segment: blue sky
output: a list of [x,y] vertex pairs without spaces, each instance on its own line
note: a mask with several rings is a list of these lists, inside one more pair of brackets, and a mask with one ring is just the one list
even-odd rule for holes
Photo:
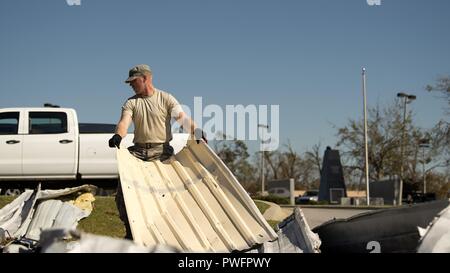
[[[133,0],[81,0],[81,6],[68,6],[65,0],[28,1],[18,0],[1,0],[0,5],[0,107],[41,106],[45,101],[76,109],[82,122],[117,123],[121,105],[133,92],[124,82],[129,68],[136,64],[147,63],[153,68],[155,87],[171,92],[181,103],[193,107],[194,96],[203,96],[203,104],[234,105],[280,105],[280,137],[283,144],[289,139],[300,153],[320,141],[324,145],[334,146],[336,141],[334,125],[343,126],[349,118],[360,118],[362,114],[361,67],[367,67],[368,106],[383,105],[393,102],[397,92],[403,91],[417,95],[418,99],[411,105],[416,113],[414,119],[420,127],[428,128],[444,117],[445,101],[425,91],[423,86],[433,82],[440,75],[450,75],[450,16],[450,0],[382,0],[380,6],[368,6],[365,0],[285,0],[278,1],[254,0],[173,0],[155,1]],[[252,151],[256,149],[257,141],[248,143]]]

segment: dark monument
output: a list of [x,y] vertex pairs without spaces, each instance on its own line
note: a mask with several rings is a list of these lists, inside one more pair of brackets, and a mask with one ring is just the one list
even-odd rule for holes
[[324,155],[322,168],[320,182],[319,194],[318,201],[326,200],[331,204],[336,204],[341,202],[341,197],[347,197],[345,182],[344,181],[343,170],[340,159],[339,150],[333,150],[328,146],[325,151]]

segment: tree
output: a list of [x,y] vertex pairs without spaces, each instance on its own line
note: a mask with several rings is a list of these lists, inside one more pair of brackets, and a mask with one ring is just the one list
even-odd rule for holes
[[[438,78],[437,82],[434,86],[430,85],[427,85],[426,90],[430,92],[440,92],[447,101],[448,105],[448,109],[446,111],[446,115],[450,115],[450,76],[444,76]],[[450,135],[449,122],[445,121],[446,120],[441,120],[433,129],[438,137],[445,145],[450,146]]]
[[264,154],[264,159],[266,163],[265,168],[269,169],[266,173],[266,170],[264,171],[266,180],[267,182],[267,179],[276,180],[280,179],[282,160],[283,162],[283,157],[282,153],[276,150],[277,151],[265,151]]
[[294,178],[296,184],[296,188],[309,188],[314,179],[318,177],[314,174],[316,173],[315,166],[316,162],[308,159],[307,153],[302,155],[296,152],[291,145],[289,140],[288,143],[283,146],[287,149],[282,153],[281,170],[281,176],[285,178]]
[[[440,120],[436,125],[431,132],[433,136],[434,144],[433,142],[433,147],[439,148],[443,148],[442,153],[444,157],[444,162],[450,158],[449,146],[450,148],[450,123],[445,120]],[[438,78],[434,86],[430,85],[426,85],[426,90],[430,92],[440,92],[445,99],[447,100],[448,106],[445,113],[447,116],[450,115],[450,76],[443,76]]]
[[312,146],[311,150],[305,152],[305,162],[306,160],[305,166],[310,173],[311,176],[310,176],[308,180],[305,179],[306,188],[309,189],[315,189],[319,188],[321,174],[322,172],[322,165],[323,159],[321,155],[321,144],[320,142]]
[[[288,179],[293,178],[297,189],[302,188],[308,188],[308,185],[314,181],[314,163],[311,161],[306,159],[306,155],[302,155],[295,151],[288,139],[288,142],[283,145],[284,150],[268,151],[264,152],[265,166],[265,181],[273,180]],[[261,154],[259,152],[254,155],[256,165],[259,170],[258,174],[262,172],[260,168],[261,164],[260,158]]]
[[450,76],[442,76],[437,79],[437,80],[434,86],[432,85],[428,85],[426,86],[426,90],[430,92],[440,92],[447,101],[448,105],[448,108],[446,112],[447,115],[450,115]]
[[[398,155],[401,142],[401,137],[402,123],[400,102],[398,101],[393,105],[389,106],[382,111],[378,107],[369,109],[368,122],[368,147],[369,171],[371,180],[379,180],[390,174],[399,174],[400,157]],[[338,129],[338,139],[337,146],[343,148],[342,155],[350,165],[347,165],[349,171],[352,175],[355,171],[361,174],[364,172],[364,124],[362,119],[358,121],[350,119],[347,126]],[[409,114],[405,122],[405,130],[408,132],[411,130],[411,120]],[[408,133],[406,139],[410,138]],[[409,143],[407,139],[405,143]]]
[[[256,182],[255,169],[248,161],[249,156],[248,149],[247,145],[243,141],[234,139],[236,140],[231,141],[223,140],[219,140],[215,142],[215,150],[217,154],[230,170],[236,177],[241,184],[246,188],[250,187],[251,184]],[[226,139],[224,136],[222,139]]]
[[[368,157],[370,180],[378,180],[395,175],[399,175],[400,169],[402,162],[405,170],[404,175],[405,180],[415,180],[416,176],[418,149],[418,141],[423,135],[422,131],[412,123],[412,111],[410,110],[403,124],[401,101],[397,100],[394,103],[381,110],[379,106],[369,109],[368,122]],[[338,141],[337,146],[344,147],[343,155],[349,162],[354,163],[350,167],[351,170],[356,171],[361,175],[364,171],[364,134],[363,119],[358,121],[350,120],[347,126],[338,129]],[[400,148],[403,142],[404,150],[403,159],[400,154]],[[402,134],[403,126],[405,131],[405,138],[402,142]]]
[[323,160],[320,154],[321,147],[321,143],[320,142],[317,144],[313,145],[313,146],[309,152],[308,150],[305,154],[306,160],[310,161],[315,167],[318,175],[320,178],[322,171],[322,162]]
[[[403,159],[400,155],[400,147],[402,144],[403,119],[400,101],[396,101],[382,110],[378,107],[369,109],[368,124],[368,157],[370,180],[375,181],[385,178],[389,178],[395,175],[399,175],[400,164],[404,165],[404,181],[412,186],[413,189],[419,189],[423,177],[419,167],[423,160],[419,144],[424,139],[429,139],[431,145],[428,152],[431,160],[428,170],[440,167],[448,167],[449,139],[448,134],[443,133],[442,129],[438,125],[429,130],[424,130],[417,127],[412,123],[412,111],[409,112],[406,118],[404,126],[405,134]],[[344,159],[344,170],[348,169],[348,174],[356,180],[359,178],[359,184],[362,181],[364,172],[364,133],[363,120],[354,120],[350,119],[347,125],[338,129],[338,139],[337,146],[342,148],[342,155]]]
[[[423,133],[416,138],[419,156],[418,164],[425,164],[425,173],[420,173],[421,177],[419,183],[423,180],[424,175],[434,178],[435,182],[433,183],[443,183],[448,182],[444,175],[441,173],[448,173],[450,170],[450,136],[448,132],[448,128],[444,121],[440,121],[431,129]],[[428,144],[428,148],[420,148],[420,143],[425,140]],[[427,188],[431,189],[432,181],[428,178],[426,179],[431,181],[427,183]],[[419,151],[419,149],[424,149],[424,150]]]
[[430,133],[431,145],[432,149],[431,152],[431,156],[438,159],[442,162],[441,164],[448,166],[450,158],[450,137],[449,124],[444,121],[440,121],[431,129]]

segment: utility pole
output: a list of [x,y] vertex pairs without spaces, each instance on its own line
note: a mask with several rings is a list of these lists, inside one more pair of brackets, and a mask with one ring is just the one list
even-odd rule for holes
[[397,96],[398,97],[404,100],[403,103],[403,113],[402,130],[402,134],[400,152],[400,156],[401,160],[400,165],[400,179],[399,192],[399,196],[398,205],[402,205],[403,184],[404,168],[404,164],[403,160],[404,154],[404,147],[406,128],[406,108],[407,104],[412,102],[412,101],[416,99],[416,95],[411,95],[404,93],[398,93]]
[[363,97],[364,117],[364,133],[365,163],[365,170],[366,188],[366,192],[367,206],[371,205],[370,204],[369,180],[369,176],[368,157],[368,146],[367,125],[367,115],[366,94],[366,85],[365,68],[362,68],[363,88]]

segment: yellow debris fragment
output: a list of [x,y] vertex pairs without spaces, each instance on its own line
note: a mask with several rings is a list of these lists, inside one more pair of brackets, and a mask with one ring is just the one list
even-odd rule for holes
[[75,200],[71,200],[70,203],[79,208],[90,213],[92,212],[93,208],[93,204],[92,204],[95,200],[94,195],[91,193],[84,193],[77,197]]

